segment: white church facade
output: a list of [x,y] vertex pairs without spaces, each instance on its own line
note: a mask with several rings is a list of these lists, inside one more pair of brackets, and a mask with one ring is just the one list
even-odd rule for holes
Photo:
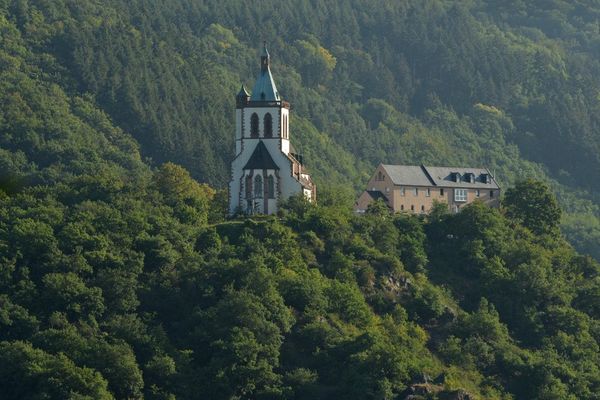
[[278,92],[270,70],[270,57],[265,45],[261,57],[261,71],[250,95],[243,85],[236,98],[235,156],[231,166],[231,180],[229,186],[229,214],[233,215],[241,213],[248,214],[272,214],[277,212],[279,202],[297,193],[302,193],[310,201],[316,200],[316,186],[304,169],[302,156],[296,154],[290,142],[289,122],[290,112],[290,104],[282,100]]

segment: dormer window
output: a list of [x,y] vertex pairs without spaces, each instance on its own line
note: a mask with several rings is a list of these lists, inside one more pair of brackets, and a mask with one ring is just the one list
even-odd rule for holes
[[461,177],[460,173],[456,172],[452,172],[451,175],[451,180],[454,182],[461,182]]
[[473,178],[475,178],[473,173],[466,173],[465,176],[465,181],[469,183],[474,183],[475,179]]
[[480,175],[480,179],[482,183],[490,183],[490,178],[489,174],[483,173]]

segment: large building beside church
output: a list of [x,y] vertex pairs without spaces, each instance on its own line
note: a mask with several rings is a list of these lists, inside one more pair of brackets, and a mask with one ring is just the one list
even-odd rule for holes
[[354,206],[355,211],[361,213],[365,212],[371,203],[380,199],[394,212],[418,213],[422,214],[430,212],[435,202],[445,203],[451,212],[457,212],[466,205],[475,201],[480,201],[492,207],[498,207],[501,189],[491,172],[485,168],[449,167],[443,167],[399,165],[390,165],[380,164],[368,183],[367,188],[360,196]]
[[260,58],[261,66],[260,73],[250,95],[243,85],[236,98],[236,114],[235,157],[232,162],[231,179],[229,186],[229,214],[233,215],[238,213],[255,214],[272,214],[278,211],[278,202],[298,193],[303,193],[306,198],[312,201],[316,199],[316,187],[304,169],[302,156],[296,154],[290,142],[289,120],[290,114],[290,104],[282,100],[274,82],[270,69],[270,57],[265,45]]

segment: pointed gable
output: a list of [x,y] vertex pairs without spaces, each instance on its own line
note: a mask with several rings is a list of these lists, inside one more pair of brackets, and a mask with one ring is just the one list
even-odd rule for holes
[[243,169],[245,170],[256,169],[270,169],[279,170],[279,168],[271,156],[268,150],[262,141],[259,142],[251,156],[246,164]]

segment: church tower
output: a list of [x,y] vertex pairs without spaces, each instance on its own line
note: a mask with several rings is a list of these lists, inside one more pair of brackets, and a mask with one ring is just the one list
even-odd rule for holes
[[243,85],[236,97],[235,157],[232,162],[232,178],[229,185],[229,212],[231,216],[237,213],[256,214],[272,214],[278,211],[278,202],[298,193],[303,193],[308,200],[313,201],[316,197],[316,187],[304,169],[302,156],[296,154],[290,143],[289,124],[290,104],[282,100],[278,92],[270,70],[270,57],[265,44],[260,59],[260,73],[250,95]]

